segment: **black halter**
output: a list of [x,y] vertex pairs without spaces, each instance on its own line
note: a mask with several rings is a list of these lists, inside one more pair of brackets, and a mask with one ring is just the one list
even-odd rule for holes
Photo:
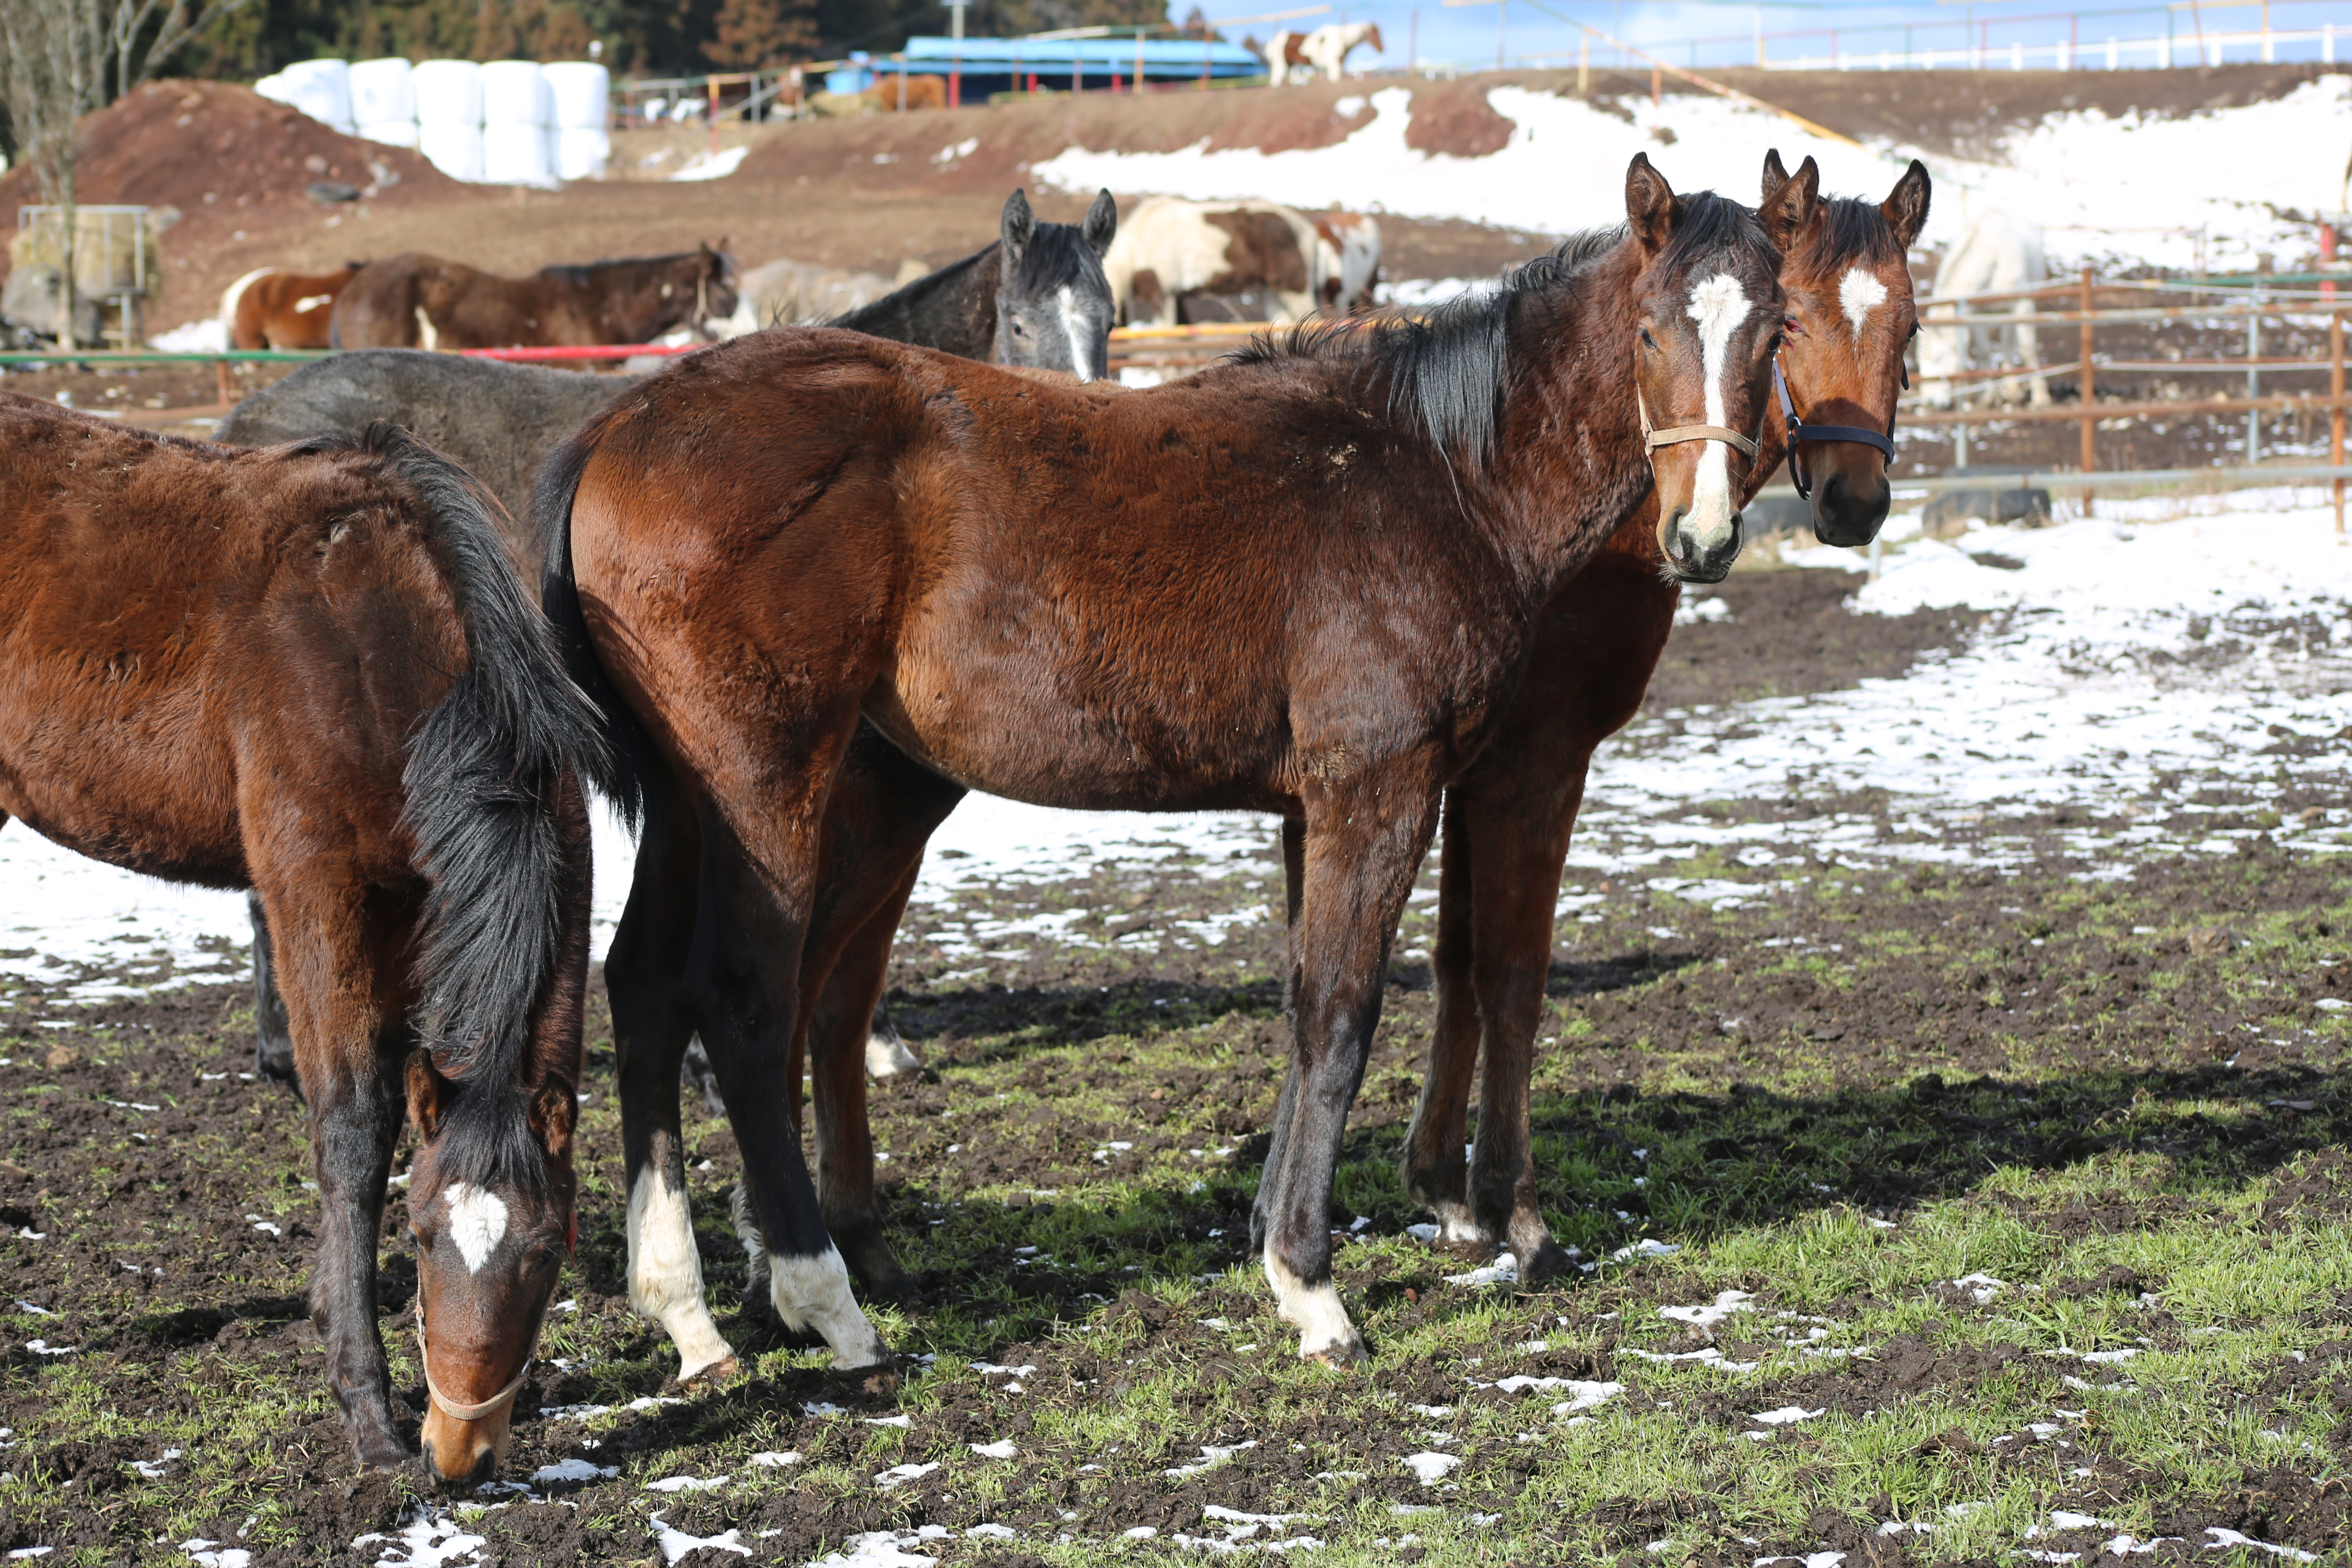
[[1805,424],[1795,409],[1777,355],[1772,365],[1773,384],[1787,423],[1787,459],[1792,482],[1801,499],[1810,499],[1811,485],[1799,457],[1799,443],[1802,441],[1858,443],[1876,447],[1890,464],[1897,455],[1891,436],[1893,425],[1891,417],[1889,435],[1861,427]]

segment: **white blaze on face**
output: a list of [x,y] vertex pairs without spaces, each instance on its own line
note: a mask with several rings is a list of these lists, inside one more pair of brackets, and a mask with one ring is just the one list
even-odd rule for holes
[[1887,299],[1888,291],[1884,282],[1864,268],[1858,266],[1849,269],[1841,280],[1839,294],[1841,306],[1856,341],[1860,342],[1869,312]]
[[1061,321],[1066,336],[1071,362],[1068,369],[1083,383],[1089,383],[1095,378],[1090,356],[1084,347],[1087,340],[1087,327],[1081,312],[1077,310],[1073,288],[1065,284],[1057,291],[1057,302]]
[[[1730,339],[1753,309],[1738,279],[1728,273],[1719,273],[1695,287],[1686,314],[1700,326],[1706,423],[1719,426],[1728,425],[1725,384]],[[1727,538],[1734,510],[1728,472],[1729,445],[1711,438],[1704,444],[1686,529],[1701,545],[1712,548]]]
[[499,1245],[508,1226],[509,1212],[501,1198],[484,1189],[463,1182],[449,1184],[443,1195],[450,1209],[449,1234],[470,1274],[477,1273]]

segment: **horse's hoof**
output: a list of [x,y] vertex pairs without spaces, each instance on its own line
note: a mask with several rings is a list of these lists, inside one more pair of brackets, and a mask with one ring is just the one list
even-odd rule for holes
[[835,1375],[850,1392],[864,1396],[878,1398],[895,1397],[901,1389],[901,1375],[894,1360],[886,1361],[856,1368],[835,1368]]
[[1548,1236],[1536,1246],[1517,1254],[1518,1281],[1522,1286],[1542,1288],[1568,1274],[1570,1259],[1556,1241]]
[[1349,1373],[1370,1360],[1369,1349],[1360,1336],[1345,1342],[1328,1345],[1315,1350],[1302,1352],[1302,1359],[1318,1363],[1335,1371]]
[[672,1385],[683,1391],[713,1388],[733,1380],[741,1375],[743,1370],[738,1358],[731,1354],[673,1380]]
[[415,1459],[416,1454],[395,1436],[384,1434],[356,1439],[355,1446],[357,1462],[362,1472],[385,1473],[400,1470]]

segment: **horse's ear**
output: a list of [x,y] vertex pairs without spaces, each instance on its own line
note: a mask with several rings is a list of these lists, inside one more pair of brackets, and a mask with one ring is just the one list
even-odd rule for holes
[[1016,188],[1008,197],[1003,211],[1001,224],[1001,238],[1006,260],[1018,263],[1034,232],[1035,221],[1024,189]]
[[432,1064],[428,1051],[417,1050],[410,1056],[407,1066],[406,1085],[410,1115],[421,1140],[429,1144],[436,1138],[444,1110],[455,1087]]
[[1118,219],[1116,203],[1108,188],[1100,190],[1083,220],[1082,232],[1087,242],[1098,258],[1106,253],[1116,236]]
[[568,1157],[572,1145],[577,1102],[571,1084],[559,1080],[547,1082],[535,1093],[530,1109],[529,1124],[533,1136],[551,1157],[560,1161]]
[[1761,195],[1762,201],[1768,203],[1778,190],[1786,184],[1789,176],[1776,147],[1768,150],[1764,159]]
[[1632,236],[1652,256],[1664,248],[1680,216],[1680,202],[1663,175],[1651,165],[1644,153],[1636,152],[1629,167],[1626,182],[1627,220]]
[[1925,165],[1916,158],[1880,208],[1883,216],[1906,251],[1912,247],[1923,228],[1930,209],[1931,182]]
[[1800,250],[1822,219],[1823,211],[1819,194],[1819,170],[1814,158],[1808,156],[1794,174],[1784,179],[1777,188],[1769,190],[1758,215],[1766,230],[1784,255]]

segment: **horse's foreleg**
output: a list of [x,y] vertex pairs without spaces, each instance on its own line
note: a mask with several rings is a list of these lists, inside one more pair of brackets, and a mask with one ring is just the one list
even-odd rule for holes
[[[1283,973],[1283,1007],[1286,1031],[1295,1033],[1297,979],[1299,916],[1305,879],[1306,825],[1302,817],[1286,817],[1280,827],[1280,844],[1285,871],[1286,952]],[[1286,1064],[1271,1129],[1264,1170],[1270,1172],[1278,1167],[1295,1101],[1297,1077],[1295,1052]],[[1263,1179],[1251,1213],[1248,1243],[1252,1255],[1264,1253],[1268,1227],[1269,1184]]]
[[320,1212],[319,1242],[310,1292],[311,1314],[326,1342],[328,1378],[363,1468],[394,1468],[411,1457],[393,1418],[386,1357],[376,1326],[377,1247],[386,1182],[403,1117],[403,1066],[410,1044],[394,977],[404,972],[404,933],[369,930],[353,910],[357,898],[300,900],[278,888],[268,900],[278,914],[280,975],[290,1022],[296,1067],[305,1091]]
[[650,815],[641,842],[630,896],[606,961],[605,975],[612,1004],[627,1189],[626,1225],[628,1298],[633,1310],[663,1326],[679,1353],[679,1380],[731,1375],[738,1363],[709,1313],[691,1218],[681,1139],[679,1068],[695,1021],[685,974],[697,908],[698,840],[689,810],[664,802]]
[[248,893],[248,911],[254,935],[252,960],[257,1016],[256,1071],[258,1078],[289,1085],[299,1098],[301,1090],[296,1069],[293,1041],[286,1008],[275,981],[269,934],[263,905],[257,893]]
[[1440,894],[1433,967],[1438,1003],[1427,1068],[1401,1161],[1400,1177],[1407,1197],[1430,1210],[1436,1217],[1440,1247],[1467,1255],[1491,1253],[1496,1237],[1482,1224],[1468,1202],[1464,1152],[1469,1096],[1478,1054],[1480,1022],[1473,975],[1472,910],[1475,895],[1475,867],[1463,792],[1458,786],[1447,794],[1440,859]]
[[[790,1111],[789,1080],[808,890],[818,868],[814,832],[784,826],[762,843],[759,867],[719,825],[706,824],[691,971],[700,1029],[739,1144],[759,1231],[767,1241],[772,1304],[787,1328],[814,1330],[827,1342],[839,1371],[889,1366],[889,1352],[851,1294],[847,1267],[829,1237],[803,1154],[797,1119]],[[777,811],[770,822],[793,820],[788,807]]]
[[2034,300],[2018,300],[2017,312],[2019,320],[2015,330],[2016,346],[2021,364],[2032,372],[2028,384],[2030,403],[2036,407],[2050,406],[2052,398],[2046,377],[2041,374],[2042,360],[2039,349],[2038,330],[2034,321],[2036,314]]
[[1366,1347],[1340,1303],[1332,1280],[1328,1205],[1348,1112],[1361,1079],[1381,1006],[1385,965],[1396,923],[1437,819],[1438,792],[1434,782],[1384,770],[1311,791],[1307,799],[1307,838],[1300,919],[1292,944],[1298,973],[1294,1027],[1294,1086],[1278,1162],[1268,1164],[1259,1197],[1266,1216],[1264,1264],[1284,1318],[1301,1329],[1300,1355],[1342,1365],[1363,1359]]

